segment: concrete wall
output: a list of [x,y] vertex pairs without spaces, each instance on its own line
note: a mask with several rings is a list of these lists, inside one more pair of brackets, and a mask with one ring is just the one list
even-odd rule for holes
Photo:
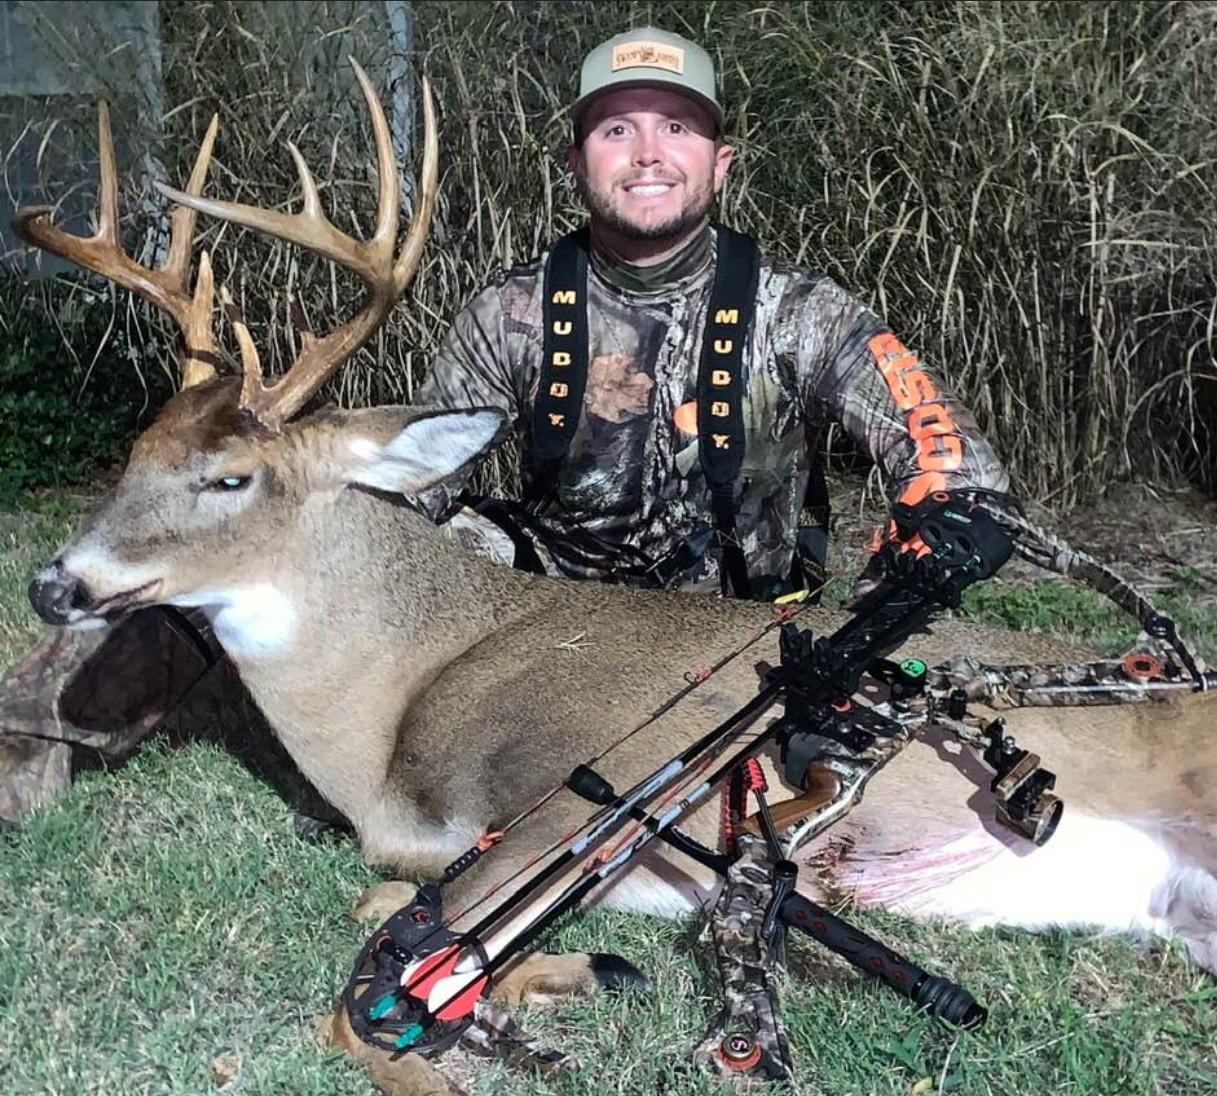
[[161,115],[159,3],[154,0],[107,0],[43,2],[0,0],[0,156],[4,157],[0,191],[0,260],[12,269],[44,275],[63,268],[61,261],[43,255],[32,268],[25,265],[28,256],[10,230],[12,215],[17,205],[63,201],[60,219],[68,228],[87,231],[96,191],[96,102],[104,96],[111,103],[112,123],[120,168],[152,169],[152,164],[131,165],[127,147],[148,147],[142,136],[153,133]]

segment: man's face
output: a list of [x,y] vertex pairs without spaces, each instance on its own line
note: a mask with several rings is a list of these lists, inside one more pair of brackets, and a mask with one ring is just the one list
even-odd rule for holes
[[634,240],[677,237],[706,218],[732,159],[732,149],[715,145],[713,117],[702,106],[679,93],[652,89],[627,89],[607,94],[591,105],[583,121],[583,147],[570,149],[567,163],[594,218],[625,237]]

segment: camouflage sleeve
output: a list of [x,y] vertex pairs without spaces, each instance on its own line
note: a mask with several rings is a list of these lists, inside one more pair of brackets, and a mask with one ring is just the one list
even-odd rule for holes
[[492,406],[504,410],[514,423],[520,414],[521,398],[504,331],[500,294],[496,286],[490,286],[478,293],[455,317],[437,352],[426,377],[415,396],[414,405],[447,409]]
[[[441,343],[424,380],[416,392],[413,402],[414,407],[453,410],[475,407],[496,407],[506,412],[512,425],[518,422],[522,405],[522,391],[504,330],[501,297],[497,286],[491,285],[480,291],[456,316]],[[428,514],[436,521],[443,521],[454,509],[456,496],[464,490],[479,461],[471,461],[462,472],[429,491],[419,500]]]
[[941,379],[874,314],[830,279],[824,278],[797,288],[788,304],[778,330],[785,331],[786,359],[796,398],[811,421],[836,421],[875,461],[885,473],[885,489],[889,502],[915,503],[933,490],[969,488],[1008,492],[1009,476],[969,410]]

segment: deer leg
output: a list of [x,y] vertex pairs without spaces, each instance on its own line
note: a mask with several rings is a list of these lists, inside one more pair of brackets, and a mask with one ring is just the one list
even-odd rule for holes
[[445,1079],[431,1064],[419,1055],[410,1053],[393,1062],[388,1054],[363,1042],[353,1031],[345,1009],[339,1004],[334,1013],[324,1016],[319,1027],[319,1040],[323,1045],[341,1049],[363,1063],[376,1087],[389,1096],[463,1096],[462,1092]]
[[492,985],[491,999],[506,1005],[526,1004],[537,1007],[558,1002],[559,999],[585,996],[605,990],[612,991],[626,988],[649,989],[650,985],[645,976],[634,966],[618,956],[601,953],[578,953],[550,954],[540,953],[526,955],[496,978]]
[[1217,975],[1217,830],[1197,825],[1165,826],[1164,842],[1171,853],[1175,865],[1169,881],[1158,896],[1157,909],[1169,933],[1184,944],[1193,962],[1212,974]]
[[378,923],[382,922],[400,909],[411,903],[417,890],[413,883],[399,880],[390,880],[369,886],[361,893],[358,903],[352,913],[353,920],[374,920]]
[[216,663],[190,692],[160,722],[175,742],[204,740],[214,741],[259,780],[272,789],[295,813],[294,823],[297,836],[306,841],[315,841],[333,834],[348,836],[354,832],[349,821],[320,794],[301,772],[253,699],[231,661],[218,652]]

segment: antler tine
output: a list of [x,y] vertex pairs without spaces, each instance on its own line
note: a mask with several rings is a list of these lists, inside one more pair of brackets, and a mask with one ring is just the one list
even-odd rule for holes
[[244,318],[226,285],[221,287],[221,298],[226,316],[236,335],[243,365],[243,374],[241,400],[243,406],[255,399],[258,391],[262,390],[262,373],[259,355]]
[[324,338],[309,338],[287,374],[273,387],[258,386],[243,404],[269,427],[278,428],[300,410],[338,367],[381,326],[412,277],[421,258],[434,208],[438,169],[438,139],[429,81],[423,80],[425,137],[423,193],[400,258],[393,258],[400,209],[399,176],[389,126],[375,89],[360,64],[350,59],[362,89],[372,121],[378,157],[378,204],[376,226],[371,238],[362,242],[338,230],[324,213],[313,178],[295,145],[289,145],[302,188],[303,208],[299,213],[286,214],[245,204],[197,197],[160,185],[165,196],[205,214],[253,229],[308,249],[355,272],[371,290],[361,310]]
[[[215,339],[211,321],[214,300],[212,271],[208,254],[203,251],[195,292],[191,300],[186,323],[186,348],[183,366],[182,387],[187,388],[210,379],[216,375]],[[164,267],[166,276],[177,280],[184,295],[186,291],[197,211],[180,205],[174,210],[171,227],[170,251]],[[188,182],[188,193],[195,195],[201,194],[218,131],[219,113],[213,115]]]
[[[373,118],[379,152],[382,156],[380,205],[376,234],[367,242],[359,242],[337,229],[325,214],[314,182],[305,161],[294,144],[287,145],[297,168],[303,194],[303,208],[300,213],[286,214],[242,203],[193,196],[160,183],[157,188],[174,201],[215,218],[244,226],[304,247],[353,270],[367,281],[374,283],[384,280],[383,262],[376,262],[384,248],[384,237],[391,237],[396,221],[397,181],[387,123],[374,91],[360,67],[353,62],[363,84]],[[380,225],[387,212],[390,230],[382,234]],[[383,158],[387,154],[389,160],[387,176],[391,185],[384,186],[386,174]]]
[[426,136],[418,202],[410,229],[394,271],[397,293],[402,293],[412,280],[422,257],[436,203],[438,188],[438,164],[439,156],[438,143],[435,139],[436,123],[429,83],[424,76],[422,83],[424,122]]
[[117,170],[107,102],[103,101],[99,104],[98,133],[99,173],[98,225],[97,238],[116,247],[118,246],[118,191]]
[[[197,219],[197,211],[185,206],[179,206],[174,212],[172,220],[170,252],[163,268],[168,276],[178,278],[184,289],[186,281],[192,248],[194,226]],[[187,186],[187,193],[194,195],[201,194],[218,131],[219,115],[214,113],[198,152]]]
[[[100,102],[98,109],[99,184],[96,231],[92,237],[75,236],[53,225],[54,206],[23,207],[15,213],[14,230],[28,244],[71,261],[106,278],[168,313],[178,325],[186,345],[182,382],[184,388],[214,377],[215,343],[210,321],[213,300],[210,268],[201,272],[193,295],[188,288],[188,274],[196,213],[188,208],[175,210],[172,223],[170,253],[162,269],[153,269],[137,263],[121,247],[118,232],[118,177],[107,102]],[[187,190],[195,194],[201,192],[218,128],[218,114],[212,120],[196,159]]]

